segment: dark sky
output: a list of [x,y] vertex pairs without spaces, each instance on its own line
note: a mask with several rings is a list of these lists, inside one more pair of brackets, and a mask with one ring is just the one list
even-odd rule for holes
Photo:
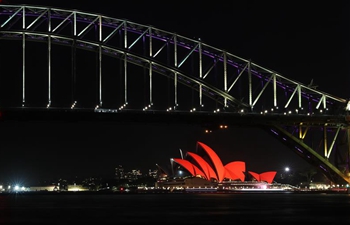
[[[144,24],[192,38],[200,38],[203,42],[254,62],[260,65],[278,72],[284,76],[308,84],[312,78],[321,90],[343,98],[350,96],[349,81],[349,4],[345,1],[337,1],[331,4],[322,1],[315,4],[306,4],[302,1],[214,1],[197,3],[189,1],[167,1],[155,4],[144,1],[73,1],[34,1],[19,1],[11,0],[9,4],[43,5],[92,12]],[[29,181],[56,178],[95,176],[113,176],[115,166],[122,165],[128,170],[137,168],[144,172],[148,169],[156,169],[155,163],[166,165],[171,157],[180,157],[179,149],[186,151],[195,151],[196,141],[202,141],[214,149],[225,164],[231,161],[242,160],[246,162],[247,170],[262,172],[270,170],[280,170],[285,166],[299,168],[309,166],[303,160],[264,132],[254,128],[232,128],[206,135],[201,127],[185,125],[149,124],[75,123],[59,123],[3,122],[0,128],[1,137],[0,182],[7,180]]]

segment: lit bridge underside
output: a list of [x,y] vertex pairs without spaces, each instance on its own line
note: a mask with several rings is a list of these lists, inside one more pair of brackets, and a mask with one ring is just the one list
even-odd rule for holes
[[312,165],[316,165],[333,183],[350,183],[349,172],[349,125],[346,99],[337,97],[283,76],[277,72],[263,67],[255,63],[204,43],[200,39],[196,40],[149,26],[97,14],[65,9],[18,5],[0,5],[0,47],[8,49],[7,54],[1,53],[0,90],[0,107],[2,111],[2,119],[47,120],[94,120],[191,123],[215,129],[220,124],[260,127],[282,142]]

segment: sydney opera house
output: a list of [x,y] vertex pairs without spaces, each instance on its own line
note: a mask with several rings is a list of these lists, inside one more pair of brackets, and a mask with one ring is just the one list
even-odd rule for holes
[[246,164],[242,161],[233,161],[224,165],[219,157],[212,148],[201,142],[197,142],[195,152],[186,152],[186,154],[181,154],[181,158],[170,158],[170,172],[168,172],[159,166],[158,167],[160,175],[155,187],[161,188],[186,189],[200,188],[223,189],[259,189],[263,188],[266,189],[276,187],[274,180],[277,172],[275,171],[268,171],[260,173],[251,171],[246,171]]

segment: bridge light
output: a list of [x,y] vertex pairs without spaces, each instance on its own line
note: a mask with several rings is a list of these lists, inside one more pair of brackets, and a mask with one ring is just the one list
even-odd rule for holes
[[220,128],[223,129],[227,129],[229,127],[226,125],[220,125]]
[[71,109],[74,109],[76,105],[77,101],[74,101],[71,107]]

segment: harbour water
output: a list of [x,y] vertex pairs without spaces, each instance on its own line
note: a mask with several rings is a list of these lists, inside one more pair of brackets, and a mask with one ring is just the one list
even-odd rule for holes
[[261,224],[295,224],[299,223],[320,224],[350,224],[350,195],[343,193],[242,193],[227,194],[207,193],[179,193],[157,194],[85,194],[81,193],[69,194],[19,194],[12,194],[0,195],[0,224],[27,224],[91,224],[212,224],[232,224],[242,222],[257,222]]

